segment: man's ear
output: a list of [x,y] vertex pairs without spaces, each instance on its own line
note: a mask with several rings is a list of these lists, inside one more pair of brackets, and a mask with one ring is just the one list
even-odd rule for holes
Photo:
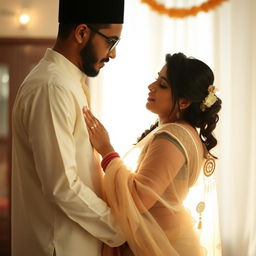
[[182,99],[179,99],[179,106],[180,110],[183,110],[190,106],[191,102],[190,100],[184,98],[180,98]]
[[74,35],[76,40],[78,44],[83,44],[88,41],[90,33],[90,31],[86,24],[80,24],[75,28]]

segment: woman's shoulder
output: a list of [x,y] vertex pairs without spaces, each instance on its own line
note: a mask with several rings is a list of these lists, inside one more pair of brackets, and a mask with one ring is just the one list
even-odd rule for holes
[[185,122],[176,122],[174,123],[168,123],[160,125],[158,130],[156,132],[155,136],[163,136],[163,134],[166,134],[174,138],[181,144],[186,148],[196,147],[201,151],[203,151],[203,144],[200,138],[198,131],[193,127],[189,124]]
[[179,134],[179,137],[182,136],[192,135],[195,136],[197,135],[197,132],[193,127],[186,123],[181,123],[174,122],[176,123],[167,123],[159,125],[157,132],[156,130],[156,134],[158,134],[167,133],[171,135],[178,136]]

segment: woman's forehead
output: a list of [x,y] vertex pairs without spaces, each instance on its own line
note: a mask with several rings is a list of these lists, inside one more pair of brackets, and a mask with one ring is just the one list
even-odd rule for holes
[[167,70],[167,65],[164,65],[159,73],[159,75],[160,75],[166,78],[167,74],[166,76]]

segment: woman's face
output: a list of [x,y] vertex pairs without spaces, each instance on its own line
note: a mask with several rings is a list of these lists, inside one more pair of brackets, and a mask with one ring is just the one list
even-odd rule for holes
[[160,72],[159,72],[157,80],[148,86],[149,92],[147,101],[146,105],[147,109],[156,114],[158,114],[160,122],[163,123],[169,122],[171,117],[170,116],[171,111],[173,103],[172,97],[172,93],[170,85],[168,84],[167,77],[167,66],[165,65]]

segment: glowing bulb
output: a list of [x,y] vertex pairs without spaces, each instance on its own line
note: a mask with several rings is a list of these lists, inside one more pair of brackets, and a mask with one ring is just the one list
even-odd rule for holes
[[19,20],[20,24],[25,25],[29,23],[30,19],[30,15],[26,13],[22,13],[19,17]]

